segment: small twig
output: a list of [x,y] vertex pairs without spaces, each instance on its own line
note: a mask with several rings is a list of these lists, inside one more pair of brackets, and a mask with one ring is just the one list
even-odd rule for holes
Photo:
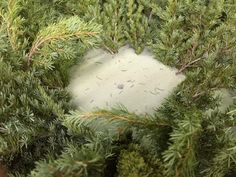
[[152,14],[152,11],[149,15],[148,19],[149,23],[152,19],[153,12]]
[[[200,91],[202,92],[198,92],[193,95],[192,98],[196,98],[200,96],[205,94],[207,92],[205,91]],[[214,91],[218,89],[221,89],[219,88],[213,87],[215,88],[211,88],[210,91]]]
[[197,97],[202,95],[205,94],[205,91],[203,91],[198,93],[197,93],[192,96],[192,98],[197,98]]
[[189,67],[193,64],[201,60],[203,58],[198,58],[194,60],[183,66],[182,67],[178,72],[175,73],[178,74],[179,74]]
[[105,49],[113,55],[117,52],[116,51],[112,51],[108,46],[104,45]]

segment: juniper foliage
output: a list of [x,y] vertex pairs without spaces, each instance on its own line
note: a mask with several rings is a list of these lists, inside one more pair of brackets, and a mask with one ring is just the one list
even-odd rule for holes
[[[159,177],[163,176],[190,177],[223,177],[236,174],[236,135],[235,131],[236,123],[235,104],[222,113],[217,109],[220,99],[213,96],[215,90],[223,88],[235,90],[236,54],[236,42],[235,17],[236,2],[232,0],[222,0],[218,1],[208,0],[170,0],[166,1],[142,0],[86,0],[82,1],[70,0],[1,0],[0,6],[0,174],[3,163],[11,177],[40,176],[48,177],[69,176],[102,176]],[[123,107],[114,108],[110,110],[98,110],[94,112],[83,112],[73,109],[69,103],[71,98],[65,89],[68,83],[68,72],[70,67],[81,60],[87,49],[93,47],[101,47],[113,53],[128,42],[139,54],[147,44],[158,60],[175,67],[186,74],[186,79],[167,100],[153,115],[146,115],[142,116],[131,113]],[[211,108],[215,108],[209,115],[206,111]]]

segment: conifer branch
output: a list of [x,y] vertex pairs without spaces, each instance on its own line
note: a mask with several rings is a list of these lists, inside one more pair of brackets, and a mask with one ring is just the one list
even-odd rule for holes
[[196,141],[201,131],[201,115],[192,115],[192,117],[185,116],[184,120],[178,122],[178,128],[177,128],[172,132],[170,140],[174,143],[169,146],[169,148],[163,154],[165,165],[167,169],[166,173],[167,173],[168,176],[187,177],[195,177],[194,170],[196,163]]
[[28,65],[30,65],[35,54],[38,53],[41,48],[47,43],[62,40],[60,41],[76,39],[77,38],[83,40],[87,39],[90,40],[89,44],[91,45],[95,45],[99,38],[99,36],[98,36],[101,31],[101,29],[100,25],[90,22],[91,23],[86,23],[80,20],[78,17],[75,16],[68,19],[64,19],[59,22],[60,23],[50,25],[44,29],[40,31],[29,52],[28,57]]
[[[133,114],[128,115],[124,115],[114,114],[113,112],[109,112],[109,111],[108,111],[105,110],[96,112],[88,113],[81,114],[81,118],[88,119],[104,118],[110,121],[110,122],[115,121],[120,121],[129,123],[131,125],[147,125],[145,119],[149,119],[148,117],[142,118],[137,117],[137,115]],[[156,125],[160,127],[164,126],[165,127],[170,125],[166,123],[156,123]]]
[[[33,0],[0,0],[0,177],[2,169],[1,164],[7,165],[9,176],[51,177],[94,176],[122,176],[189,177],[203,176],[210,177],[219,177],[226,176],[236,169],[236,152],[235,121],[236,111],[232,110],[227,114],[214,110],[210,117],[206,115],[205,111],[218,105],[211,93],[214,89],[227,88],[235,88],[235,38],[236,34],[235,21],[235,4],[232,0],[212,1],[160,0],[156,1],[152,0],[85,0],[81,1],[75,0],[68,1],[60,0],[53,1]],[[156,110],[154,116],[146,115],[137,115],[122,108],[89,112],[72,111],[71,114],[66,115],[72,108],[69,102],[70,98],[64,87],[69,83],[67,72],[74,62],[83,57],[88,47],[98,44],[102,38],[102,47],[112,52],[117,52],[120,47],[128,42],[135,48],[137,53],[141,52],[148,41],[157,58],[166,64],[180,68],[179,73],[193,67],[186,75],[186,79],[162,107]],[[128,149],[125,153],[126,158],[121,151],[129,145],[134,143],[137,148]],[[33,63],[33,68],[25,71],[25,59],[29,66]],[[79,15],[84,21],[76,16],[70,17],[73,13]],[[53,23],[59,17],[64,18],[57,23]],[[101,25],[105,33],[101,35]],[[36,161],[36,168],[32,170],[33,165]],[[122,163],[122,168],[118,167]]]
[[19,42],[20,35],[21,37],[23,33],[22,26],[22,24],[24,20],[19,14],[23,8],[20,3],[22,1],[18,0],[9,0],[7,6],[7,10],[4,14],[4,10],[3,12],[0,12],[0,15],[4,21],[5,25],[6,23],[6,28],[5,26],[8,35],[9,41],[13,50],[13,51],[17,51],[21,44]]
[[30,63],[32,60],[33,55],[35,55],[45,43],[50,42],[56,40],[64,40],[72,37],[76,37],[80,38],[82,36],[94,36],[99,33],[93,32],[77,32],[79,33],[72,34],[58,33],[57,35],[53,36],[45,36],[45,38],[38,39],[38,41],[35,41],[35,42],[31,49],[30,50],[28,57],[28,62]]
[[58,116],[59,119],[62,119],[64,116],[64,110],[63,110],[61,105],[56,103],[46,92],[44,88],[40,85],[38,85],[38,89],[40,94],[41,94],[41,98],[43,99],[43,102],[47,103],[48,107],[54,115]]
[[211,166],[202,172],[207,174],[207,177],[218,177],[225,176],[226,173],[232,170],[235,170],[236,168],[236,136],[235,132],[232,133],[226,132],[225,138],[223,138],[228,140],[226,141],[225,142],[225,146],[224,146],[219,149],[218,153],[216,153],[214,158],[213,159]]
[[176,73],[176,74],[180,74],[181,73],[189,67],[195,63],[201,60],[203,58],[199,57],[201,58],[198,58],[182,66],[180,70],[177,72]]
[[89,113],[85,113],[77,111],[73,112],[65,118],[64,123],[65,126],[76,131],[80,131],[80,129],[84,127],[82,126],[89,127],[93,127],[94,130],[101,130],[103,126],[108,125],[112,127],[116,130],[120,128],[125,129],[125,127],[131,127],[148,128],[152,128],[150,129],[169,127],[170,125],[169,123],[149,116],[144,116],[144,117],[136,115],[136,114],[128,112],[127,110],[123,108],[117,109],[113,108],[115,109],[107,110],[100,110],[93,112]]
[[60,176],[94,176],[91,174],[96,174],[99,176],[101,176],[105,167],[105,160],[112,155],[110,151],[111,147],[105,146],[107,141],[101,141],[100,139],[96,139],[86,143],[81,147],[77,145],[69,144],[67,148],[65,148],[63,152],[59,157],[48,162],[42,161],[38,162],[36,167],[31,173],[30,177],[49,177],[53,175]]

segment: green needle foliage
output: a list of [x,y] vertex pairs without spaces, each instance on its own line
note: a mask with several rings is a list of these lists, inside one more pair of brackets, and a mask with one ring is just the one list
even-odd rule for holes
[[[236,0],[230,0],[135,0],[86,0],[82,1],[74,0],[0,0],[0,176],[4,170],[11,177],[125,177],[226,177],[236,176],[236,103],[221,113],[218,108],[221,99],[214,97],[214,92],[222,88],[230,89],[234,93],[236,82],[236,46]],[[157,59],[168,65],[178,67],[178,73],[185,73],[186,79],[153,115],[138,115],[129,111],[123,107],[112,108],[108,110],[99,110],[92,112],[82,112],[74,109],[70,104],[70,96],[65,89],[69,82],[69,71],[71,66],[80,62],[88,49],[94,47],[100,47],[112,53],[118,52],[119,48],[126,44],[132,46],[137,54],[141,53],[145,46],[149,47]]]
[[126,41],[124,32],[126,29],[126,20],[127,22],[126,16],[122,15],[126,12],[124,7],[126,2],[125,0],[116,1],[112,0],[107,0],[106,4],[105,2],[104,5],[102,13],[101,11],[102,22],[105,32],[104,36],[104,40],[105,46],[106,48],[111,50],[111,52],[118,52],[118,49],[125,44]]
[[82,113],[77,111],[73,112],[64,119],[64,126],[71,130],[72,130],[79,133],[79,132],[84,131],[87,129],[95,130],[99,132],[109,133],[111,136],[112,134],[116,137],[113,138],[118,137],[128,131],[130,127],[137,128],[137,129],[158,128],[162,128],[169,127],[168,121],[149,116],[141,117],[133,113],[129,113],[125,108],[116,109],[118,108],[109,111],[107,110],[99,110],[95,112],[87,113]]
[[147,41],[148,27],[148,20],[147,16],[144,15],[144,7],[140,2],[136,4],[134,0],[129,0],[126,5],[127,9],[127,28],[126,35],[128,40],[131,45],[135,50],[137,54],[140,54],[143,50]]
[[44,177],[59,176],[80,176],[84,177],[89,176],[104,176],[105,160],[110,156],[109,152],[104,152],[104,149],[106,149],[103,144],[100,143],[101,139],[100,139],[96,142],[92,141],[87,143],[84,143],[84,145],[80,147],[80,146],[70,144],[65,148],[63,152],[58,159],[54,161],[50,160],[47,162],[44,161],[37,163],[36,168],[29,176],[35,177],[39,177],[44,176]]
[[[60,19],[48,26],[38,30],[34,40],[27,37],[28,31],[22,30],[28,19],[24,12],[24,1],[18,0],[2,1],[0,39],[2,45],[0,52],[0,135],[1,142],[0,145],[0,159],[9,166],[12,171],[16,170],[25,173],[32,167],[35,160],[40,159],[50,153],[55,154],[59,153],[63,146],[66,136],[65,129],[59,122],[69,110],[69,96],[64,89],[65,81],[61,76],[67,75],[68,69],[76,60],[75,59],[80,58],[83,51],[88,47],[95,46],[100,42],[99,33],[101,33],[101,27],[97,24],[92,22],[86,23],[76,16],[68,18]],[[81,49],[78,53],[73,45],[77,46]],[[39,18],[38,23],[43,20]],[[28,168],[21,168],[26,165]],[[57,79],[49,79],[54,77]],[[50,146],[46,146],[49,142]]]
[[74,1],[70,3],[65,3],[67,7],[68,11],[73,11],[73,13],[80,15],[83,19],[89,20],[96,19],[96,23],[97,22],[103,25],[103,29],[104,33],[102,37],[103,41],[103,47],[107,50],[112,53],[116,53],[120,47],[127,43],[128,43],[134,48],[136,53],[138,54],[142,52],[146,43],[149,41],[148,34],[148,18],[146,17],[144,12],[145,10],[143,3],[139,0],[137,4],[135,0],[118,0],[120,1],[112,0],[107,0],[103,1],[99,0],[86,0],[82,3],[76,2]]
[[[60,54],[60,51],[57,46],[56,42],[59,41],[68,41],[76,39],[79,39],[82,43],[88,47],[94,46],[99,40],[98,35],[101,31],[101,27],[98,25],[91,23],[92,22],[86,23],[82,21],[81,21],[79,17],[75,16],[68,19],[62,19],[59,23],[55,24],[52,24],[44,29],[43,29],[37,34],[36,38],[33,43],[28,55],[28,64],[31,64],[32,61],[34,56],[38,53],[40,53],[40,49],[44,47],[44,45],[48,44],[49,42],[49,45],[45,46],[48,48],[43,50],[44,54],[46,53],[48,55],[47,51],[52,52],[56,50],[58,50],[56,52]],[[39,65],[43,65],[46,69],[51,67],[50,64],[50,60],[45,61],[40,58]],[[64,50],[61,50],[62,53],[68,51]],[[65,55],[71,55],[66,53]],[[53,54],[56,55],[56,53]]]

